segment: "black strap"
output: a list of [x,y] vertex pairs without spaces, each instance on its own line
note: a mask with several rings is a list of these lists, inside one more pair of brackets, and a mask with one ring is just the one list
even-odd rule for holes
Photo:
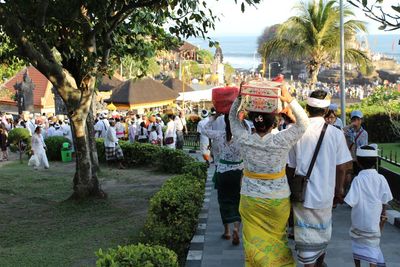
[[325,123],[321,132],[316,148],[307,173],[306,176],[308,181],[309,180],[314,166],[323,140],[326,130],[329,124]]

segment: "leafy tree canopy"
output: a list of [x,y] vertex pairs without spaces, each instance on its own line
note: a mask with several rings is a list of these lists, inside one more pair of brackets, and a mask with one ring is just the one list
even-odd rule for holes
[[400,29],[400,7],[399,3],[391,6],[391,10],[385,10],[381,5],[385,0],[348,0],[349,3],[356,7],[361,9],[365,12],[366,16],[375,21],[379,22],[382,25],[378,28],[381,30],[392,31]]

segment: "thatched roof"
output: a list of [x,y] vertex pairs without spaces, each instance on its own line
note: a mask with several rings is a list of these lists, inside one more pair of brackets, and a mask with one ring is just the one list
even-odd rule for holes
[[114,89],[110,98],[105,101],[109,103],[111,102],[115,104],[127,104],[131,105],[148,103],[164,101],[171,100],[175,100],[178,96],[178,94],[162,84],[150,78],[146,78],[144,79],[135,81],[131,80],[126,81],[121,84]]
[[183,84],[184,86],[184,91],[186,92],[190,92],[195,90],[192,87],[185,83],[185,85],[181,80],[174,78],[170,78],[164,82],[163,83],[165,86],[169,88],[178,93],[183,92]]
[[114,73],[114,74],[111,78],[107,75],[105,75],[101,78],[100,83],[97,90],[105,92],[113,90],[115,88],[123,82],[123,77],[117,73]]
[[178,49],[178,51],[194,51],[192,50],[196,51],[199,50],[197,49],[199,48],[194,45],[190,43],[185,41]]

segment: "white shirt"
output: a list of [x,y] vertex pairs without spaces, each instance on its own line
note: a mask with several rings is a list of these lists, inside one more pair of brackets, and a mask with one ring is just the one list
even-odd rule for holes
[[186,125],[186,119],[184,118],[182,118],[178,116],[177,115],[175,119],[176,129],[178,131],[183,131],[183,130]]
[[135,142],[136,133],[137,125],[136,123],[132,123],[129,127],[128,129],[129,133],[129,140],[131,143]]
[[205,125],[208,123],[209,119],[209,117],[205,117],[207,118],[203,118],[200,122],[199,120],[197,127],[197,132],[201,134],[205,134],[203,133]]
[[64,124],[61,126],[63,130],[63,135],[67,138],[72,142],[73,140],[71,126],[68,124]]
[[[323,209],[332,207],[336,181],[336,166],[351,161],[352,157],[348,149],[344,135],[341,130],[329,125],[327,129],[308,184],[305,197],[304,207],[312,209]],[[296,169],[295,173],[301,175],[306,175],[325,121],[323,117],[310,118],[310,124],[303,136],[292,149],[289,154],[288,167]]]
[[116,135],[116,131],[115,127],[108,127],[108,129],[106,133],[106,138],[105,136],[104,143],[105,147],[115,147],[118,142],[118,139]]
[[96,132],[96,137],[99,138],[106,138],[107,133],[107,129],[110,127],[109,123],[107,119],[103,119],[101,120],[100,120],[95,124],[94,128]]
[[159,140],[158,139],[158,136],[157,131],[151,131],[149,135],[149,140],[150,142],[155,141]]
[[365,232],[380,232],[379,224],[380,222],[380,217],[382,210],[382,205],[387,203],[393,199],[389,186],[384,176],[380,175],[375,169],[369,169],[365,170],[362,170],[357,177],[355,177],[351,185],[351,187],[344,201],[352,207],[351,219],[352,221],[352,227]]
[[[236,115],[237,110],[240,104],[237,99],[233,104],[230,113],[230,120],[232,133],[241,145],[241,151],[245,169],[251,172],[262,174],[269,174],[280,173],[286,166],[288,154],[293,145],[299,140],[307,128],[309,121],[305,112],[295,99],[290,104],[297,121],[290,129],[274,134],[269,133],[263,136],[256,134],[251,134],[238,119]],[[269,180],[255,179],[244,176],[242,182],[241,194],[248,196],[261,198],[280,199],[286,198],[290,196],[290,191],[286,175],[281,178]]]

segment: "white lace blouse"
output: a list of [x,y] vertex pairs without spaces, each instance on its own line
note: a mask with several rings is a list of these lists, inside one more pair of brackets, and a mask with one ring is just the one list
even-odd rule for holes
[[[307,115],[303,109],[295,99],[289,104],[297,121],[292,127],[275,134],[269,133],[262,137],[257,134],[249,134],[246,129],[237,117],[238,108],[241,102],[237,99],[232,106],[230,113],[230,118],[232,133],[237,138],[238,142],[241,146],[241,152],[243,157],[245,169],[250,172],[262,174],[271,174],[280,173],[286,166],[289,151],[303,135],[309,123]],[[272,180],[254,179],[244,176],[242,183],[241,194],[253,197],[277,199],[286,198],[290,196],[290,191],[286,175],[281,178]]]
[[220,162],[217,163],[217,172],[222,173],[229,171],[236,170],[242,170],[243,166],[240,145],[235,137],[232,137],[231,141],[228,142],[226,139],[226,132],[219,130],[212,130],[213,120],[209,120],[204,127],[203,133],[209,138],[213,140],[213,146],[217,146],[217,151],[220,151],[219,160]]

